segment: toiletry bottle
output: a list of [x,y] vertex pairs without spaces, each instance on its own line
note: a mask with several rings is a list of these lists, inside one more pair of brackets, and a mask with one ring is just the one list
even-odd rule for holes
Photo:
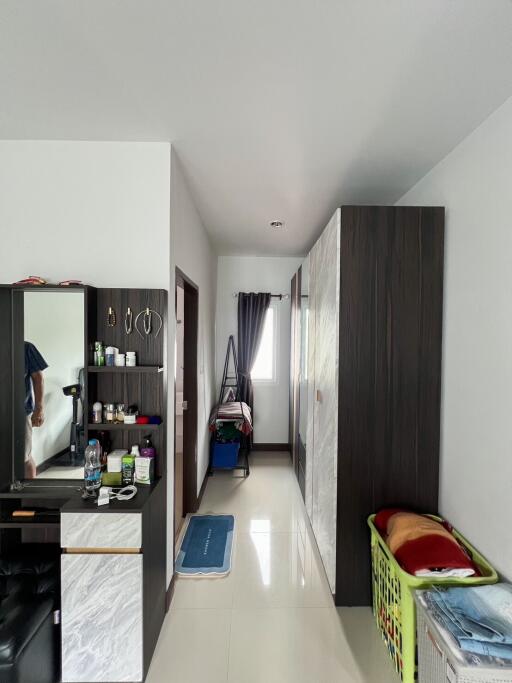
[[156,452],[151,440],[151,436],[149,435],[144,437],[143,442],[141,449],[141,455],[145,457],[156,457]]
[[135,458],[133,454],[127,454],[122,457],[122,468],[121,473],[122,481],[122,485],[125,486],[133,484],[134,478],[134,464]]

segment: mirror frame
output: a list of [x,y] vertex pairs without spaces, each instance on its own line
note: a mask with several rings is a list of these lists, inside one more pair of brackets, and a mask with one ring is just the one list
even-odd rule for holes
[[[25,392],[24,381],[20,382],[17,378],[24,377],[24,343],[24,292],[57,292],[61,294],[83,292],[84,296],[83,304],[84,326],[84,385],[83,404],[87,407],[88,379],[87,369],[89,357],[88,341],[89,337],[88,321],[90,316],[88,315],[95,298],[93,294],[95,288],[85,285],[75,285],[62,287],[55,285],[18,286],[11,284],[12,298],[11,353],[12,359],[11,373],[12,399],[12,435],[11,474],[8,486],[19,490],[19,484],[25,493],[28,489],[41,488],[53,489],[58,488],[67,488],[80,489],[82,483],[80,479],[54,479],[50,478],[38,479],[26,479],[24,469],[24,448],[25,416],[23,408]],[[87,418],[85,422],[84,437],[87,441]]]

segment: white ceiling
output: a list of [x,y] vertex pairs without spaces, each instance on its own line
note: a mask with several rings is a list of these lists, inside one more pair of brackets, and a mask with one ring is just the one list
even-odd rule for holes
[[[174,142],[201,214],[221,253],[270,254],[300,254],[306,251],[336,206],[345,203],[393,203],[512,93],[512,2],[508,0],[0,0],[0,138],[19,139],[162,140]],[[286,228],[278,234],[266,226],[274,217],[286,221]]]

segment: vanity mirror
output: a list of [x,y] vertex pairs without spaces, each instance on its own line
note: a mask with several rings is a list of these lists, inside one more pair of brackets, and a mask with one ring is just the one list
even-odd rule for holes
[[37,289],[14,291],[13,304],[13,317],[17,323],[14,328],[14,400],[15,429],[14,470],[16,479],[79,479],[83,478],[84,434],[84,363],[86,355],[85,344],[85,294],[83,289]]

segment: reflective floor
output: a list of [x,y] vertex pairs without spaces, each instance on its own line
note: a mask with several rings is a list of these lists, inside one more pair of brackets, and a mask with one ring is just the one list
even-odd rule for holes
[[82,480],[84,475],[83,466],[78,467],[66,466],[52,466],[37,475],[37,479],[75,479]]
[[369,608],[334,608],[323,567],[313,540],[300,494],[287,453],[254,453],[251,459],[251,476],[246,480],[235,478],[229,473],[217,473],[208,482],[200,512],[230,513],[235,515],[235,535],[232,572],[226,577],[213,579],[178,578],[171,609],[165,621],[147,681],[153,683],[398,683]]

